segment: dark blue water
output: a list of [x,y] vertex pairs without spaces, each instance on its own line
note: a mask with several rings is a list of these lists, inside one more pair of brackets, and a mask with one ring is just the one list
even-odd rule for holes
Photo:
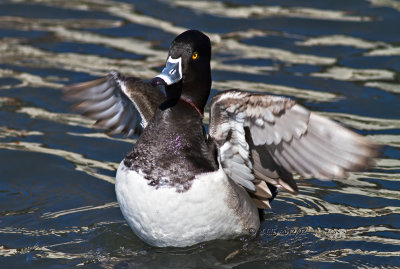
[[[397,0],[309,1],[131,1],[75,0],[10,1],[2,0],[0,4],[0,258],[1,268],[59,268],[83,266],[89,268],[393,268],[400,266],[400,5]],[[386,147],[375,168],[365,172],[352,174],[348,180],[325,182],[314,179],[298,180],[300,194],[296,196],[281,192],[266,212],[259,236],[253,240],[242,239],[208,242],[188,248],[153,248],[140,241],[127,226],[116,203],[113,184],[116,167],[135,142],[135,138],[109,137],[92,127],[93,122],[70,112],[68,103],[62,100],[61,87],[66,84],[89,80],[103,75],[115,68],[124,74],[150,78],[161,70],[171,39],[189,27],[205,31],[213,40],[213,93],[233,87],[256,92],[288,96],[312,109],[337,120]]]

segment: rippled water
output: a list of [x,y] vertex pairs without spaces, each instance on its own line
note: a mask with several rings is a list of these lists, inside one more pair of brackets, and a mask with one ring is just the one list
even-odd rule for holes
[[[392,268],[400,266],[400,74],[400,4],[399,0],[279,1],[191,1],[21,0],[3,1],[0,5],[0,258],[1,268],[54,267],[181,268]],[[165,60],[169,44],[174,36],[188,28],[195,28],[206,32],[213,40],[213,93],[234,87],[252,91],[290,96],[310,108],[339,121],[378,142],[387,145],[375,169],[362,173],[355,173],[346,181],[322,182],[314,179],[298,180],[300,195],[294,196],[281,192],[265,215],[260,234],[255,240],[242,239],[210,242],[188,248],[153,248],[140,241],[127,226],[116,203],[113,184],[116,166],[134,143],[136,138],[109,137],[91,127],[92,122],[70,112],[68,103],[63,101],[60,88],[65,84],[93,79],[115,68],[125,74],[150,78],[159,72]]]

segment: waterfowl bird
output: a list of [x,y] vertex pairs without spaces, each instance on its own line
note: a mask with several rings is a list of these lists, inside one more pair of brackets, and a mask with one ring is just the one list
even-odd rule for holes
[[96,126],[107,129],[110,134],[140,134],[136,143],[120,164],[116,174],[115,192],[123,215],[135,234],[150,245],[162,247],[169,246],[181,247],[215,239],[225,239],[254,233],[261,226],[257,208],[268,208],[279,188],[295,194],[299,191],[293,177],[294,173],[307,177],[315,177],[323,180],[346,177],[346,172],[364,169],[370,165],[373,157],[377,156],[378,146],[359,135],[324,117],[310,111],[289,98],[257,94],[234,90],[219,93],[211,101],[208,135],[203,124],[203,113],[211,89],[211,44],[207,35],[195,30],[188,30],[175,38],[171,44],[165,66],[160,75],[151,80],[141,80],[137,78],[123,76],[114,70],[108,76],[92,81],[64,87],[66,97],[78,103],[75,107],[85,115],[96,120]]

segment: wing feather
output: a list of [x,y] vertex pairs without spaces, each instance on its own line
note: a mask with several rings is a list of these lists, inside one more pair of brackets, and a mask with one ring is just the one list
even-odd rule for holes
[[132,77],[127,78],[112,70],[106,77],[87,82],[67,86],[63,87],[65,99],[78,103],[72,107],[89,118],[96,120],[95,126],[106,129],[108,134],[112,135],[120,133],[128,136],[134,133],[140,134],[141,129],[145,127],[159,105],[165,100],[165,96],[158,87],[152,86],[150,82],[146,82]]
[[257,205],[263,208],[269,207],[269,199],[273,198],[273,194],[268,184],[284,189],[294,194],[299,191],[293,178],[293,174],[299,174],[304,177],[315,177],[323,180],[347,177],[347,172],[364,169],[371,165],[373,158],[378,156],[380,147],[337,123],[308,110],[288,98],[248,93],[239,91],[227,91],[214,97],[211,102],[209,133],[219,146],[222,166],[230,177],[237,183],[248,189]]

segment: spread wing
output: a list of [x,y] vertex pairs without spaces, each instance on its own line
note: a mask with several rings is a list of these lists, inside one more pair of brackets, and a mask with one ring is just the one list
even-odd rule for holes
[[91,81],[67,86],[63,87],[65,99],[78,103],[73,107],[84,115],[96,120],[95,126],[106,129],[110,135],[121,133],[128,137],[133,133],[140,134],[143,127],[145,127],[159,105],[165,100],[165,96],[158,87],[152,86],[150,82],[146,82],[133,77],[124,77],[115,71],[111,71],[106,77]]
[[222,166],[230,178],[248,190],[257,206],[261,208],[269,208],[269,199],[273,197],[270,186],[279,187],[296,194],[298,190],[292,174],[297,173],[304,177],[314,177],[324,180],[346,177],[346,172],[361,170],[372,164],[373,157],[377,156],[379,152],[379,147],[360,135],[355,133],[328,119],[306,109],[292,100],[282,97],[254,94],[238,91],[227,91],[216,96],[211,100],[209,133],[219,146]]

